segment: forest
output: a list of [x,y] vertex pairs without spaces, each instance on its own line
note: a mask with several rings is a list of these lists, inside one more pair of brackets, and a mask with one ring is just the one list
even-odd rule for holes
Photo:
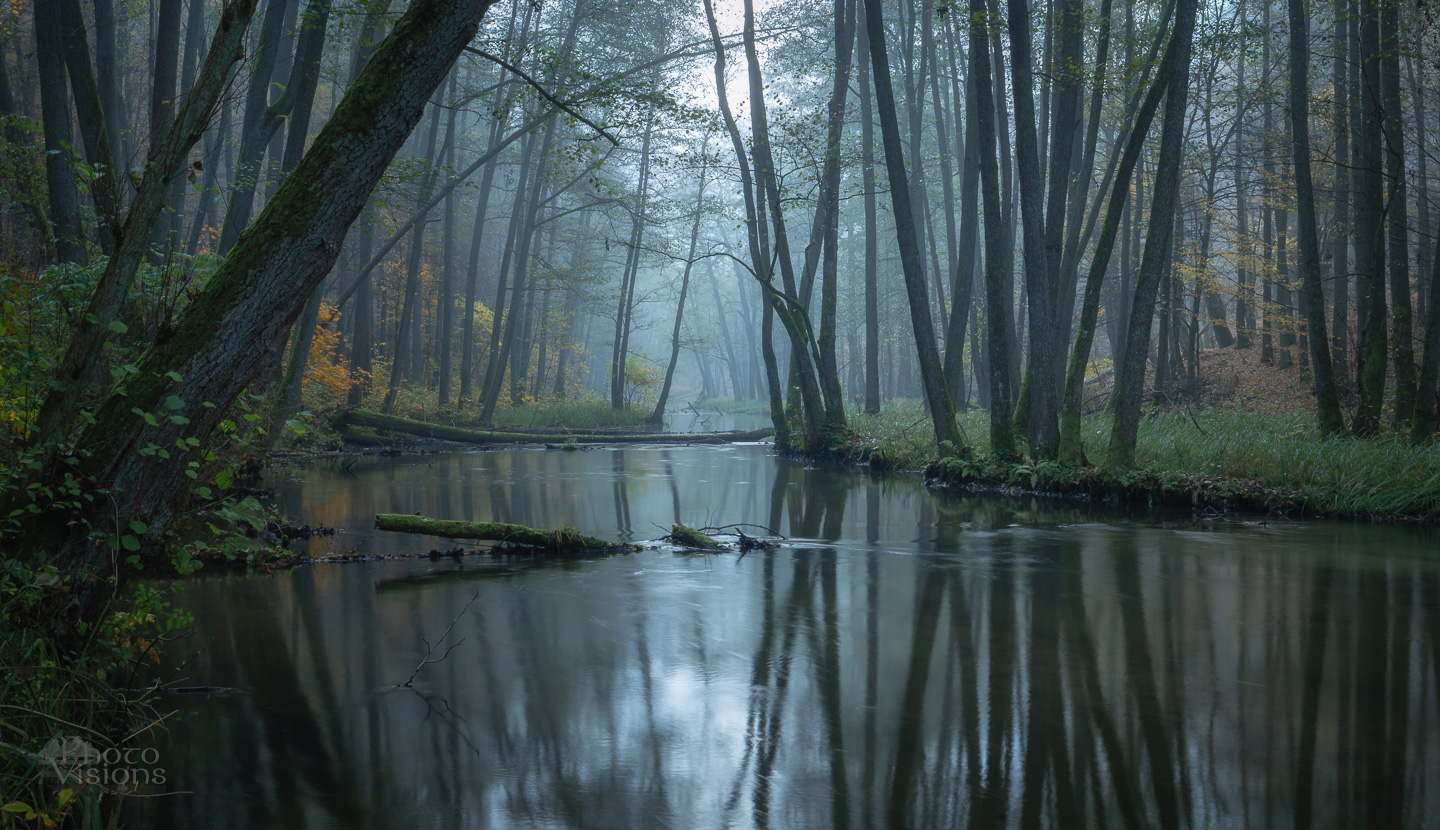
[[121,585],[144,570],[188,574],[216,556],[244,561],[265,510],[241,484],[275,452],[381,445],[411,434],[485,445],[569,431],[572,446],[625,432],[662,441],[677,411],[762,416],[779,455],[903,472],[923,469],[929,482],[1144,501],[1433,523],[1440,515],[1440,25],[1433,4],[1395,0],[799,0],[639,0],[615,4],[578,0],[17,0],[0,11],[0,543],[7,630],[45,629],[57,656],[85,651],[98,624],[116,644],[140,623],[107,617]]
[[[845,444],[851,419],[901,399],[921,402],[941,456],[968,456],[977,438],[989,455],[1132,466],[1142,411],[1201,402],[1206,352],[1234,349],[1247,364],[1299,369],[1319,434],[1402,435],[1423,443],[1436,429],[1438,322],[1428,91],[1438,72],[1434,13],[1404,4],[1025,4],[730,4],[474,4],[455,11],[476,34],[381,80],[384,49],[410,49],[389,4],[167,2],[147,11],[66,1],[11,8],[3,66],[6,415],[12,452],[25,454],[45,489],[70,479],[111,489],[120,525],[139,519],[156,542],[192,485],[169,471],[203,472],[238,399],[253,395],[271,432],[296,416],[348,407],[487,427],[507,407],[590,398],[661,419],[673,392],[768,405],[779,448],[822,453]],[[989,413],[976,436],[955,421],[970,409]],[[1100,399],[1109,429],[1080,431]],[[441,7],[421,4],[402,12],[431,25]]]

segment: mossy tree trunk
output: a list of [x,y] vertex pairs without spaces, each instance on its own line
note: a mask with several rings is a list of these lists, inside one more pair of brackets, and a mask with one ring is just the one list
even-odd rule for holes
[[525,547],[557,553],[614,552],[622,549],[619,544],[584,535],[570,528],[553,531],[540,530],[521,525],[495,522],[471,522],[435,519],[418,515],[392,514],[376,514],[375,528],[386,531],[412,533],[449,538],[471,539],[511,543]]
[[[173,335],[154,344],[136,363],[138,370],[121,390],[106,397],[77,444],[77,474],[110,490],[108,503],[89,518],[97,530],[111,531],[137,520],[148,525],[143,541],[155,546],[186,501],[191,480],[181,473],[200,461],[202,447],[238,394],[275,366],[290,328],[310,294],[335,264],[347,229],[360,212],[377,182],[418,121],[427,101],[476,32],[482,17],[494,0],[415,0],[356,80],[301,161],[178,320]],[[78,527],[56,528],[55,562],[73,574],[102,577],[115,571],[110,547]],[[80,597],[83,614],[101,592],[86,588]]]

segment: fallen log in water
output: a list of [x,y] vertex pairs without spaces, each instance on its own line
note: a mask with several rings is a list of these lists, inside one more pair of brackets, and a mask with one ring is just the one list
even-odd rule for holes
[[618,552],[623,549],[623,545],[580,534],[571,527],[553,531],[539,530],[516,524],[489,522],[471,522],[435,519],[417,515],[391,514],[376,514],[375,527],[380,530],[411,533],[450,538],[471,539],[504,542],[554,553]]
[[588,434],[560,435],[474,430],[408,419],[362,410],[347,410],[338,414],[334,420],[335,427],[354,426],[407,434],[420,437],[480,445],[526,443],[554,443],[561,440],[584,444],[627,443],[696,443],[713,444],[758,441],[771,435],[774,431],[768,428],[744,432],[677,434],[658,433],[640,434]]

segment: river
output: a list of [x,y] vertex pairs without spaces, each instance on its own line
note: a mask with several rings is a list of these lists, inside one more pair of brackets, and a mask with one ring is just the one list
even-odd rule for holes
[[303,566],[278,576],[221,574],[175,583],[175,602],[194,615],[194,635],[166,646],[181,685],[224,687],[217,693],[166,696],[175,713],[154,744],[168,794],[132,802],[129,819],[164,827],[439,828],[1419,827],[1440,817],[1440,534],[1437,530],[1296,520],[1206,521],[1024,498],[929,493],[912,476],[886,478],[776,458],[768,445],[500,450],[324,461],[275,472],[282,510],[298,521],[346,529],[311,541],[312,552],[419,553],[454,542],[369,530],[375,512],[518,522],[634,541],[658,539],[671,525],[762,524],[789,540],[771,552],[696,554],[661,548],[570,562],[444,557]]

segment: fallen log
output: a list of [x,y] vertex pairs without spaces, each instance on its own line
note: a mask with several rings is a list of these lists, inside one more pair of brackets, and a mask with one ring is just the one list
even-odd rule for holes
[[334,420],[335,427],[354,426],[407,434],[420,437],[480,445],[528,443],[555,443],[558,437],[581,444],[633,443],[656,444],[681,443],[715,444],[758,441],[771,435],[774,431],[769,428],[740,432],[677,434],[658,433],[640,434],[581,434],[561,436],[546,434],[474,430],[414,420],[362,410],[347,410],[337,414]]
[[665,540],[682,547],[700,550],[721,551],[730,549],[703,532],[683,525],[675,524]]
[[421,534],[449,538],[471,539],[504,542],[554,553],[618,552],[624,548],[619,544],[580,534],[571,527],[553,531],[539,530],[516,524],[489,522],[471,522],[435,519],[417,515],[393,514],[376,514],[374,527],[380,530]]

